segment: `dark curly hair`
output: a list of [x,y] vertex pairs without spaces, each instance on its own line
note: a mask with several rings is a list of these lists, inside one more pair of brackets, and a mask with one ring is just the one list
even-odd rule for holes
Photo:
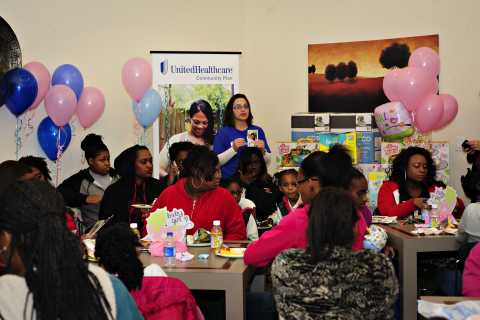
[[[389,180],[393,181],[399,185],[400,201],[404,201],[410,199],[411,197],[408,192],[407,188],[408,184],[415,184],[422,189],[421,197],[429,198],[428,188],[433,185],[439,183],[435,180],[436,172],[436,168],[430,152],[424,148],[413,146],[402,150],[394,159],[390,171]],[[419,184],[414,182],[407,178],[406,172],[410,158],[415,155],[421,155],[427,160],[427,173],[423,182]]]
[[50,171],[47,164],[46,160],[42,157],[30,156],[24,156],[26,157],[22,157],[17,161],[29,167],[30,168],[35,168],[39,170],[41,174],[45,177],[46,180],[50,181],[52,180],[51,178]]
[[137,255],[136,248],[138,242],[134,234],[132,234],[128,225],[124,223],[118,223],[104,229],[99,232],[96,239],[95,248],[95,256],[99,259],[99,263],[110,273],[116,275],[122,281],[129,291],[141,288],[143,276],[143,266]]
[[224,113],[223,126],[225,126],[234,127],[235,125],[233,109],[233,106],[236,99],[242,98],[246,100],[247,102],[248,107],[249,111],[249,115],[247,119],[247,123],[249,126],[251,125],[253,120],[253,116],[250,103],[246,95],[239,93],[237,93],[230,98],[225,108]]
[[18,253],[25,268],[25,280],[33,299],[33,308],[36,314],[36,319],[104,319],[111,318],[111,309],[100,284],[96,276],[88,270],[88,266],[83,260],[79,241],[66,227],[65,213],[66,209],[61,195],[46,181],[19,181],[12,184],[0,197],[0,206],[2,210],[0,217],[0,232],[7,232],[11,234],[11,240],[6,263],[6,272],[12,272],[12,259],[14,252]]
[[92,133],[90,133],[82,140],[81,145],[81,149],[84,151],[86,160],[88,161],[90,159],[95,159],[96,156],[105,151],[109,151],[107,147],[103,142],[102,140],[102,136]]
[[185,177],[191,177],[195,179],[203,179],[207,181],[212,181],[215,175],[216,167],[219,162],[217,155],[207,147],[199,145],[194,145],[190,150],[186,159],[183,163],[184,170],[182,175]]

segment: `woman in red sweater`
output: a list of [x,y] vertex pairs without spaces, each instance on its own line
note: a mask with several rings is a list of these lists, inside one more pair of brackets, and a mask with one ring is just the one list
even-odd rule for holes
[[[378,193],[378,202],[377,206],[381,215],[390,216],[406,217],[418,210],[427,209],[427,200],[430,196],[430,192],[434,191],[435,187],[445,187],[444,183],[435,180],[436,170],[431,154],[428,150],[420,147],[410,147],[401,151],[393,161],[390,176],[388,181],[384,181]],[[463,203],[459,198],[454,216],[461,216],[464,207]]]
[[246,239],[246,229],[243,217],[240,208],[229,191],[219,186],[221,175],[219,160],[215,153],[204,146],[194,146],[189,152],[187,158],[183,163],[184,170],[183,173],[186,178],[181,179],[163,191],[155,203],[151,211],[152,212],[159,208],[167,207],[168,210],[181,209],[190,217],[194,224],[194,228],[187,231],[190,234],[194,233],[198,228],[211,229],[214,220],[220,220],[223,233],[224,240],[242,240]]

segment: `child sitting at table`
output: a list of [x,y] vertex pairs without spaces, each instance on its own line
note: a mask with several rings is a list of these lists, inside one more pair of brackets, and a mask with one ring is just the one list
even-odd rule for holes
[[274,224],[278,224],[282,218],[295,209],[303,205],[302,200],[300,194],[298,190],[297,180],[298,172],[294,169],[286,169],[275,174],[274,179],[280,191],[283,195],[280,201],[277,202],[277,211],[270,216]]
[[252,241],[259,239],[258,230],[255,218],[255,204],[244,196],[244,189],[238,180],[234,178],[222,181],[222,186],[230,192],[242,210],[242,212],[247,230],[247,238]]
[[181,281],[175,278],[168,277],[158,264],[151,264],[145,270],[138,256],[136,246],[140,245],[136,237],[125,223],[119,223],[101,230],[97,237],[95,247],[95,256],[102,267],[108,272],[119,278],[130,292],[145,319],[181,319],[199,320],[204,319],[188,287]]
[[480,171],[473,171],[469,169],[466,175],[461,177],[461,181],[464,192],[467,197],[470,198],[471,202],[465,209],[459,225],[458,232],[456,238],[461,244],[470,243],[475,243],[480,241]]

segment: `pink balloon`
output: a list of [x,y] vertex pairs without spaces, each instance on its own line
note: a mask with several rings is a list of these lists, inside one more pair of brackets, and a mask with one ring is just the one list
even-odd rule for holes
[[81,125],[84,129],[91,127],[100,117],[103,113],[105,108],[105,99],[103,93],[98,89],[94,87],[85,87],[83,90],[77,105],[77,116],[79,121]]
[[126,62],[122,69],[122,82],[126,90],[132,99],[138,102],[141,100],[147,89],[149,89],[152,85],[152,68],[149,62],[142,58],[132,58]]
[[32,104],[29,108],[30,111],[38,107],[41,102],[45,97],[50,87],[50,74],[47,68],[43,64],[39,62],[34,61],[25,65],[24,68],[25,69],[32,73],[37,82],[38,88],[37,96]]
[[407,67],[400,70],[400,74],[397,81],[396,88],[396,92],[398,95],[399,99],[410,112],[416,110],[420,105],[425,97],[429,95],[435,95],[438,91],[438,79],[423,69],[411,67]]
[[457,100],[453,96],[446,94],[441,94],[438,96],[442,99],[443,103],[443,115],[441,119],[435,129],[439,129],[444,127],[448,125],[456,116],[458,112],[458,105]]
[[424,98],[421,104],[414,112],[414,124],[419,131],[423,133],[431,131],[436,128],[443,115],[443,101],[441,97],[437,95],[429,95]]
[[72,89],[65,85],[53,85],[49,90],[45,98],[45,108],[47,113],[52,120],[57,126],[61,127],[67,124],[76,111],[77,103],[76,95]]
[[435,77],[438,76],[440,69],[440,59],[437,53],[432,49],[428,47],[422,47],[415,50],[412,54],[409,59],[408,66],[411,67],[421,68],[423,69]]
[[399,97],[397,93],[397,87],[398,79],[401,73],[400,74],[400,69],[393,69],[386,74],[383,79],[383,89],[386,96],[390,101],[398,101]]

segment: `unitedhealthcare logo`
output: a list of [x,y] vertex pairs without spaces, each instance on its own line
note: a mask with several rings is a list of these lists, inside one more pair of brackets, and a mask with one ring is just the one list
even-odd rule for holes
[[166,75],[168,71],[168,59],[166,59],[160,62],[160,72],[164,75]]

